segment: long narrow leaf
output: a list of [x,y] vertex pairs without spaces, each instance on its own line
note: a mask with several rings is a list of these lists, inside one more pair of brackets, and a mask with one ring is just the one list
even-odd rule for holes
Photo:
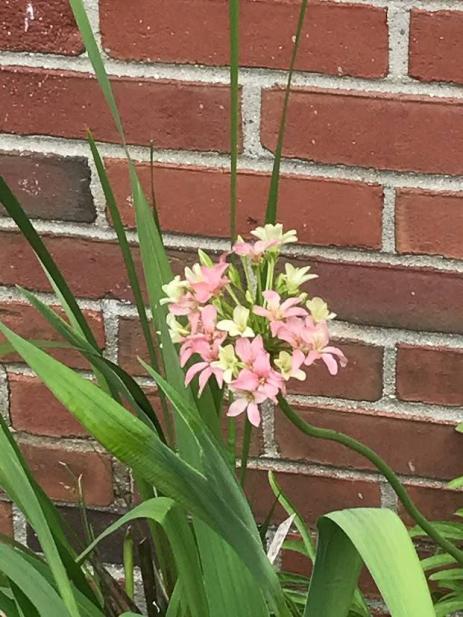
[[396,514],[386,509],[360,508],[331,513],[319,520],[319,540],[316,559],[308,597],[304,617],[347,617],[349,611],[363,560],[371,574],[390,612],[392,617],[435,617],[432,601],[419,560],[405,527]]
[[292,79],[302,34],[305,16],[307,8],[308,0],[302,0],[295,37],[285,91],[282,112],[274,158],[272,173],[266,211],[265,219],[265,223],[276,224],[279,189],[281,162],[286,124],[289,100],[291,89]]
[[190,612],[193,617],[207,617],[208,613],[207,599],[202,580],[201,568],[194,539],[185,517],[179,510],[172,499],[162,497],[149,500],[141,504],[117,521],[96,538],[80,557],[80,560],[87,555],[104,539],[124,525],[140,518],[153,520],[163,527],[171,544],[178,570],[180,583]]

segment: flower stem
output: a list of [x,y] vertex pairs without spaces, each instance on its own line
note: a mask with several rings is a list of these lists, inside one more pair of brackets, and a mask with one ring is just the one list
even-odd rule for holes
[[246,473],[249,455],[250,445],[251,440],[252,426],[248,419],[246,417],[245,423],[243,440],[242,447],[241,463],[240,472],[240,482],[243,487],[244,485]]
[[271,257],[267,265],[266,281],[265,290],[269,290],[272,289],[273,284],[273,280],[275,265],[275,261],[273,257]]
[[443,549],[453,557],[459,563],[463,565],[463,551],[459,549],[451,542],[444,538],[424,516],[416,506],[397,476],[382,458],[366,445],[342,433],[332,430],[313,426],[302,419],[291,407],[283,397],[279,396],[278,400],[280,408],[289,420],[300,430],[307,435],[315,438],[324,439],[337,442],[367,458],[380,472],[388,481],[406,510],[419,526]]

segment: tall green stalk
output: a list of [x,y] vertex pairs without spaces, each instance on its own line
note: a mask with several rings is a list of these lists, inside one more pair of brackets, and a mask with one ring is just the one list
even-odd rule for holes
[[345,434],[333,430],[316,427],[303,420],[292,408],[281,395],[278,400],[280,408],[291,423],[306,435],[314,438],[323,439],[336,442],[356,452],[370,461],[388,481],[406,510],[419,526],[443,549],[453,557],[459,563],[463,565],[463,550],[458,549],[455,545],[442,536],[436,529],[424,516],[416,506],[397,476],[389,465],[369,447]]
[[230,170],[231,174],[230,181],[230,232],[231,244],[233,245],[237,236],[237,174],[239,139],[240,111],[239,88],[239,17],[240,13],[239,6],[239,0],[229,0],[230,45],[230,93],[231,99],[230,122]]
[[280,171],[282,153],[287,117],[289,99],[291,88],[292,79],[301,38],[308,1],[309,0],[302,0],[291,58],[284,98],[282,113],[277,140],[267,205],[265,219],[265,223],[276,224],[278,197],[279,193]]

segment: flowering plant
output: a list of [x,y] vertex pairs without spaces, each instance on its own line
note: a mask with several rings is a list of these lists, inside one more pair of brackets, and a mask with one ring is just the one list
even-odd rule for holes
[[251,231],[256,242],[245,242],[240,236],[229,253],[223,254],[215,265],[205,252],[199,251],[199,263],[185,269],[185,278],[176,277],[162,288],[167,296],[161,302],[169,304],[168,324],[173,342],[180,344],[180,358],[182,367],[190,363],[185,379],[186,386],[198,375],[200,395],[210,378],[214,377],[219,387],[225,387],[232,400],[227,413],[231,416],[236,416],[246,411],[250,423],[258,427],[261,419],[259,406],[267,401],[276,403],[278,394],[286,394],[286,384],[290,379],[305,380],[307,375],[303,368],[322,360],[332,376],[337,374],[339,364],[342,368],[348,362],[341,350],[329,344],[328,322],[335,317],[322,298],[309,296],[307,292],[301,290],[301,285],[317,276],[310,273],[310,267],[296,268],[289,263],[285,264],[284,272],[276,275],[281,250],[284,245],[297,241],[296,231],[284,232],[281,224],[268,224]]

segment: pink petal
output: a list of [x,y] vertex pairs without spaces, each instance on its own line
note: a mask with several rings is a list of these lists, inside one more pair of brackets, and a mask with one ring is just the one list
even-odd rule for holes
[[200,397],[203,391],[203,390],[212,374],[211,366],[207,366],[202,372],[199,377],[199,395]]
[[321,358],[326,365],[330,374],[334,376],[338,373],[338,365],[335,359],[331,354],[327,353],[321,353]]
[[276,304],[278,305],[280,301],[280,295],[276,292],[272,290],[265,290],[262,295],[269,304]]
[[217,317],[217,312],[216,308],[212,305],[206,305],[201,311],[201,319],[204,326],[207,330],[213,330],[215,326]]
[[244,412],[247,406],[248,402],[246,399],[242,398],[238,399],[236,399],[230,406],[227,412],[227,416],[237,416]]
[[250,364],[253,360],[251,344],[249,340],[246,338],[241,337],[236,341],[235,348],[236,353],[241,360],[246,364]]
[[193,364],[188,370],[185,377],[185,385],[188,385],[195,376],[195,375],[208,366],[209,365],[205,362],[200,362]]
[[254,391],[259,386],[259,380],[257,375],[248,369],[242,369],[239,374],[236,380],[231,384],[236,388],[240,390]]
[[264,308],[265,307],[258,306],[254,306],[253,309],[253,313],[259,316],[261,316],[269,319],[271,316],[271,314],[269,310]]
[[307,315],[307,312],[301,307],[292,307],[294,308],[289,308],[286,310],[284,312],[286,318],[295,317],[303,317]]
[[331,346],[327,346],[329,347],[325,347],[323,351],[329,353],[338,357],[341,366],[344,367],[347,365],[347,359],[343,352],[338,348]]
[[252,402],[248,404],[247,411],[247,416],[249,420],[249,421],[253,426],[257,427],[260,425],[261,419],[261,418],[258,406],[254,403]]
[[308,366],[312,365],[313,363],[321,357],[319,352],[311,351],[310,351],[305,359],[305,360],[304,364]]

